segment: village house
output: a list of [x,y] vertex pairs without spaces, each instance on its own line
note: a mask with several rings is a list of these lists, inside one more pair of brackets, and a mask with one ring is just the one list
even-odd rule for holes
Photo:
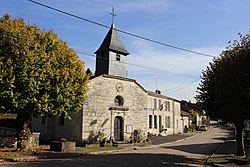
[[117,142],[121,141],[126,142],[133,140],[135,130],[140,133],[141,140],[145,140],[148,134],[166,134],[181,133],[183,130],[181,117],[180,102],[174,99],[162,95],[158,93],[151,92],[146,90],[135,80],[127,78],[127,57],[129,54],[123,45],[113,23],[112,25],[102,43],[95,53],[96,53],[96,69],[95,74],[90,80],[88,85],[89,89],[87,93],[87,98],[84,104],[83,111],[73,114],[71,114],[72,120],[65,120],[63,117],[59,118],[47,118],[43,117],[39,118],[33,118],[32,123],[32,131],[37,131],[41,133],[40,138],[47,141],[58,140],[61,138],[65,138],[70,141],[75,141],[79,145],[85,142],[89,143],[100,142],[100,140],[107,140]]
[[191,122],[190,121],[190,113],[182,110],[181,108],[181,118],[183,122],[183,131],[186,132],[188,131],[189,126]]
[[180,102],[172,98],[162,95],[161,96],[161,92],[158,90],[154,92],[148,91],[147,111],[148,115],[148,133],[152,135],[159,135],[157,134],[166,135],[171,134],[182,133],[183,131],[182,124],[182,120],[180,116]]
[[180,103],[181,103],[181,115],[185,121],[184,121],[188,128],[191,125],[195,125],[195,127],[197,127],[198,130],[200,126],[204,124],[208,124],[208,119],[209,119],[206,115],[206,113],[201,106],[199,106],[196,104],[182,100]]

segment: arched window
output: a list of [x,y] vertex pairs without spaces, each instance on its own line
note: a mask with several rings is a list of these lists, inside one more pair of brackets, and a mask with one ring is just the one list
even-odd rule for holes
[[123,106],[124,101],[122,97],[120,96],[116,96],[114,100],[115,106]]

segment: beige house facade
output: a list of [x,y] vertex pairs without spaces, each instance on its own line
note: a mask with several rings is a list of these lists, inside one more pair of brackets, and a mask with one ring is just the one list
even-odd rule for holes
[[160,135],[158,134],[165,135],[181,133],[183,132],[182,125],[182,119],[180,113],[180,103],[179,101],[169,97],[160,94],[160,91],[156,91],[156,93],[151,91],[148,91],[147,111],[148,119],[147,124],[148,122],[148,134],[153,135]]
[[189,113],[185,111],[181,110],[181,115],[183,124],[183,128],[186,128],[184,127],[189,128],[190,122],[190,113]]

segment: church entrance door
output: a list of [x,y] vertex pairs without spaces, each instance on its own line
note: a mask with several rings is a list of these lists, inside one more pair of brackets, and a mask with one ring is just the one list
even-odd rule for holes
[[114,122],[114,140],[117,141],[123,141],[124,139],[124,122],[122,117],[120,116],[116,116]]

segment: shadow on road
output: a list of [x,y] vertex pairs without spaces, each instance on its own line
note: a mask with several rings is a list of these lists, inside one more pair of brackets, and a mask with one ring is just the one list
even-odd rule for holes
[[[205,143],[203,144],[199,144],[185,145],[175,146],[171,146],[161,147],[163,148],[177,150],[189,153],[196,154],[200,154],[209,155],[213,153],[214,153],[214,151],[222,144],[220,143],[213,143],[211,144]],[[212,149],[214,150],[211,150]]]
[[[193,154],[200,154],[207,155],[211,155],[221,146],[221,142],[222,142],[225,143],[222,141],[234,139],[235,137],[234,131],[232,127],[224,126],[226,125],[217,124],[213,124],[213,127],[219,128],[225,130],[227,130],[228,135],[224,137],[216,137],[210,138],[219,141],[221,141],[220,142],[214,143],[209,143],[195,144],[187,145],[169,146],[164,146],[161,148],[171,149],[185,152]],[[234,149],[231,150],[226,150],[228,154],[229,153],[234,153]],[[228,141],[229,144],[234,145],[234,141]],[[229,148],[231,149],[231,147]]]
[[216,138],[212,138],[212,139],[225,141],[227,139],[224,137],[214,137]]
[[44,160],[16,164],[15,166],[23,167],[25,166],[40,167],[44,166],[49,167],[78,166],[91,167],[95,167],[99,166],[104,167],[108,167],[112,166],[117,167],[126,167],[130,166],[143,167],[159,167],[174,166],[172,167],[178,166],[180,167],[185,166],[189,166],[189,164],[195,164],[199,166],[200,162],[194,159],[188,157],[166,154],[111,154],[109,155],[93,155],[77,157],[69,159]]

